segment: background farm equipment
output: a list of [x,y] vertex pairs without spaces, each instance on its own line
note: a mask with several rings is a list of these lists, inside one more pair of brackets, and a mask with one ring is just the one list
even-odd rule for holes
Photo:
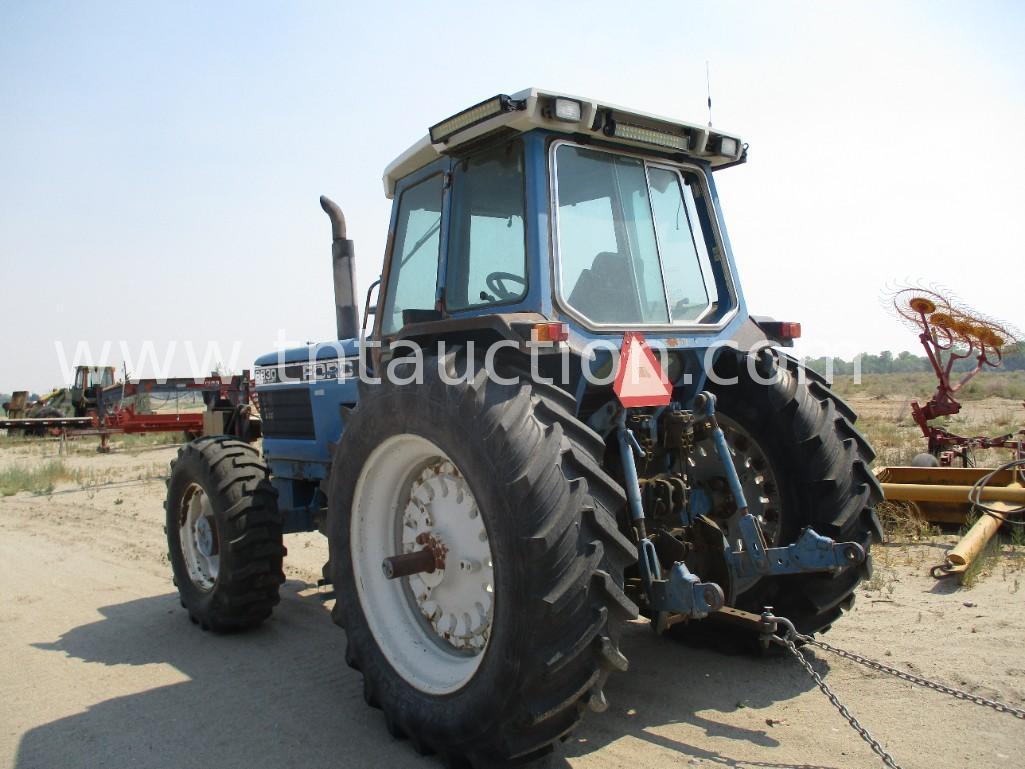
[[[1018,526],[1025,524],[1019,517],[1025,512],[1025,478],[1021,469],[1025,462],[1025,429],[998,436],[962,436],[932,422],[959,413],[961,405],[954,396],[983,370],[999,368],[1006,353],[1020,345],[1021,333],[1008,324],[990,319],[945,294],[924,288],[902,288],[891,296],[892,310],[907,325],[916,330],[939,384],[929,401],[921,406],[917,400],[911,403],[912,416],[927,441],[927,452],[915,456],[911,467],[880,467],[875,472],[887,501],[909,507],[919,519],[945,525],[962,525],[975,520],[959,544],[946,555],[944,563],[932,569],[932,575],[939,578],[964,574],[1003,525]],[[976,451],[985,449],[1010,450],[1013,460],[994,468],[976,468]]]
[[949,466],[957,462],[966,468],[975,464],[975,451],[982,449],[1009,449],[1025,460],[1025,429],[995,437],[959,435],[931,422],[937,419],[960,413],[961,406],[955,395],[983,370],[1000,368],[1004,354],[1016,348],[1022,338],[1021,333],[1008,324],[990,319],[951,297],[932,290],[917,288],[903,288],[892,296],[892,309],[901,320],[916,331],[938,381],[937,390],[923,406],[916,401],[911,402],[912,415],[927,441],[927,453],[916,458],[916,464]]
[[[236,434],[252,441],[260,436],[259,420],[252,402],[252,389],[248,370],[228,378],[215,374],[200,380],[191,378],[139,379],[115,382],[112,367],[78,366],[73,386],[55,390],[37,402],[23,406],[25,392],[15,393],[9,408],[4,406],[9,417],[0,421],[0,429],[23,432],[27,435],[47,435],[69,437],[95,435],[100,437],[99,451],[108,451],[110,435],[173,432],[183,432],[189,439],[205,434]],[[152,397],[181,395],[200,394],[206,408],[203,412],[153,413],[150,409]]]
[[3,405],[7,419],[0,421],[0,429],[19,430],[25,435],[43,436],[48,434],[57,435],[68,429],[85,428],[93,424],[88,412],[95,411],[98,404],[98,394],[114,384],[114,369],[110,367],[80,365],[76,367],[73,383],[69,386],[56,388],[34,401],[28,401],[28,391],[15,391],[9,402]]

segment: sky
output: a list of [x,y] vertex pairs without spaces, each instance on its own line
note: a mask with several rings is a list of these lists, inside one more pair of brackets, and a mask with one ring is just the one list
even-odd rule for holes
[[360,292],[379,275],[390,207],[380,183],[384,166],[440,120],[487,97],[536,85],[695,122],[707,121],[705,65],[709,62],[714,126],[740,134],[750,144],[749,162],[716,175],[743,290],[752,313],[803,322],[802,354],[850,356],[860,351],[916,349],[917,340],[881,308],[886,287],[909,281],[943,284],[987,314],[1025,326],[1022,286],[1025,233],[1025,157],[1016,145],[1025,127],[1025,8],[1012,2],[844,3],[607,2],[571,3],[65,3],[0,1],[0,392],[60,385],[76,354],[120,366],[126,357],[131,375],[188,374],[193,367],[244,367],[264,351],[334,336],[329,224],[317,200],[326,193],[342,206],[355,247]]

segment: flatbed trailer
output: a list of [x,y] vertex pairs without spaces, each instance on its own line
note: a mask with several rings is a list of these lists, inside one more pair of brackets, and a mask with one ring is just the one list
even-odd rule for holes
[[39,428],[54,429],[81,428],[92,426],[94,421],[92,417],[44,417],[42,418],[22,418],[0,419],[0,429],[28,429]]
[[[224,379],[216,375],[202,379],[180,378],[131,380],[102,388],[97,398],[97,409],[86,416],[1,419],[0,429],[15,430],[37,430],[64,438],[97,435],[101,438],[99,451],[109,451],[108,440],[110,435],[170,432],[181,432],[192,438],[210,432],[219,434],[225,431],[227,421],[241,409],[245,409],[248,420],[252,404],[252,386],[248,370]],[[202,393],[206,411],[171,414],[137,414],[134,404],[124,405],[124,400],[140,395],[161,395],[193,393]]]

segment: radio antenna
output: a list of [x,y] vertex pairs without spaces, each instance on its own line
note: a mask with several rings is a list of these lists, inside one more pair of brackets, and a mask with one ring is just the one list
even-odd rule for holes
[[712,101],[710,89],[710,72],[709,61],[706,59],[706,91],[707,97],[708,119],[708,126],[712,128]]

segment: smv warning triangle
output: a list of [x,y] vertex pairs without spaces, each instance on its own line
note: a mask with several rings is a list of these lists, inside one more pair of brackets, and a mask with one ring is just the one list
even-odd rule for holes
[[655,406],[667,405],[671,401],[672,387],[654,355],[641,334],[634,332],[626,332],[620,354],[619,368],[614,385],[614,391],[620,402],[626,407]]

